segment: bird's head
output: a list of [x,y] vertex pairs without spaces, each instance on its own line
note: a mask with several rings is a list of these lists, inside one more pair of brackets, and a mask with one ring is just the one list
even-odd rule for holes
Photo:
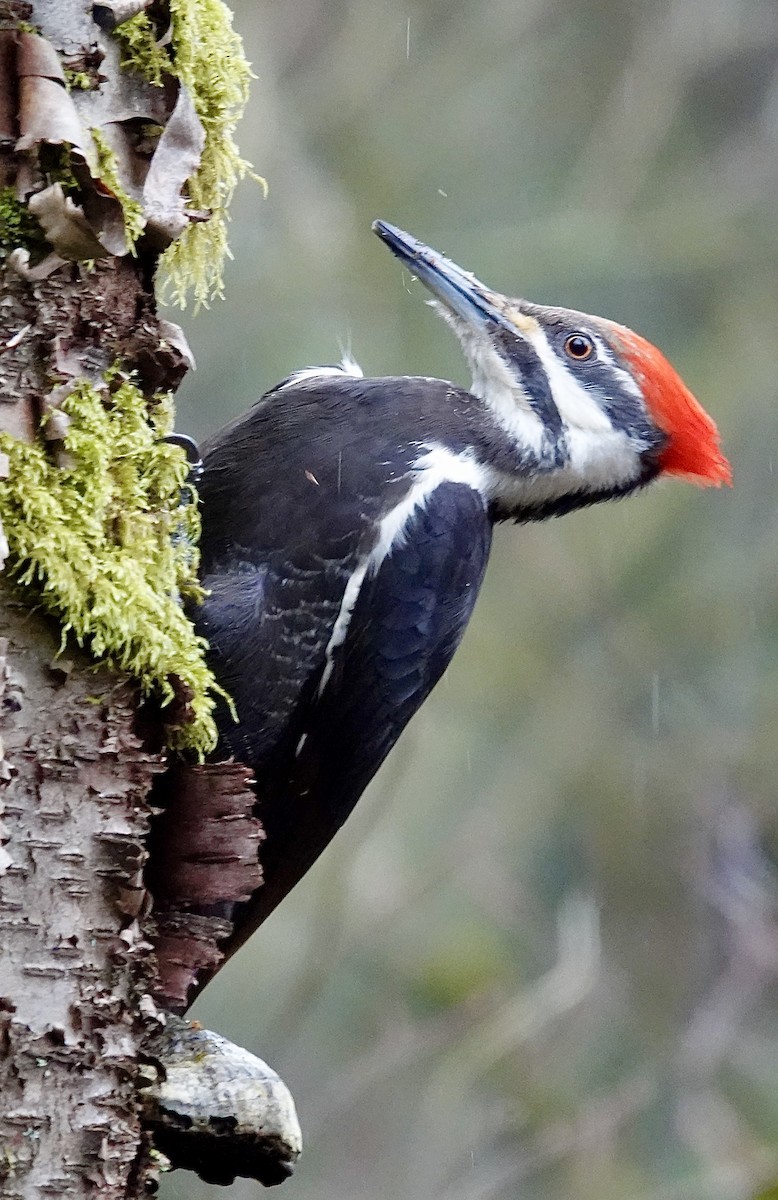
[[652,344],[630,330],[608,320],[557,307],[543,306],[497,294],[452,262],[396,227],[376,220],[374,231],[435,296],[433,303],[456,332],[472,369],[472,392],[482,400],[525,457],[525,471],[517,486],[516,507],[531,506],[548,513],[572,506],[564,498],[578,497],[578,503],[626,493],[660,475],[684,477],[704,487],[731,483],[731,470],[721,451],[716,426],[663,355]]

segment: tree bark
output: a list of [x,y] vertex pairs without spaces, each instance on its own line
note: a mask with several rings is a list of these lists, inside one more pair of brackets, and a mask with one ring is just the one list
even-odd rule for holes
[[[186,895],[198,896],[199,881],[192,871],[167,905],[166,951],[160,983],[144,873],[151,781],[165,766],[163,713],[150,709],[138,725],[139,687],[125,672],[94,664],[87,651],[105,634],[97,620],[110,570],[121,578],[121,561],[98,562],[85,582],[82,562],[69,562],[63,545],[56,582],[38,555],[47,538],[47,492],[19,463],[52,464],[89,492],[90,471],[104,467],[104,448],[86,426],[75,441],[72,399],[79,388],[98,398],[97,408],[115,409],[117,380],[126,381],[142,411],[141,425],[153,443],[160,394],[175,391],[191,359],[179,329],[157,315],[153,282],[160,252],[210,213],[189,211],[184,189],[208,148],[195,101],[176,66],[184,50],[163,36],[170,14],[155,4],[155,24],[144,25],[146,72],[126,71],[114,29],[128,12],[143,13],[145,3],[91,5],[83,0],[0,0],[0,435],[12,435],[0,457],[0,485],[16,496],[9,536],[11,577],[0,585],[0,1193],[19,1200],[47,1197],[129,1199],[147,1194],[157,1170],[142,1123],[139,1086],[158,1084],[164,1074],[144,1066],[144,1043],[165,1024],[157,1002],[175,995],[180,1008],[203,960],[212,970],[216,944],[193,950]],[[257,832],[244,772],[229,819],[245,843],[224,853],[242,864],[231,901],[257,885]],[[149,502],[145,508],[108,513],[112,553],[149,522],[161,521],[170,544],[177,536],[175,513]],[[300,1150],[291,1101],[271,1072],[273,1101],[293,1128],[273,1131],[287,1162]],[[193,690],[169,669],[159,685],[176,693],[179,727],[193,717]],[[110,470],[137,488],[134,460],[150,452],[129,446],[114,458]],[[212,20],[216,0],[178,0],[190,19],[206,8]],[[119,596],[116,618],[129,624],[133,604]],[[84,650],[69,639],[62,653],[62,628],[73,627]],[[38,447],[39,458],[16,457],[18,446]],[[182,942],[190,948],[183,971],[174,950]],[[211,270],[194,265],[196,290]],[[175,868],[176,838],[165,851]],[[205,858],[194,837],[187,850]],[[131,660],[113,645],[113,661]],[[25,508],[27,487],[37,507]]]
[[[30,598],[9,581],[0,594],[2,648],[2,733],[3,875],[0,881],[0,1009],[4,1021],[0,1057],[0,1176],[3,1196],[27,1200],[53,1194],[76,1198],[97,1194],[110,1198],[141,1196],[154,1171],[148,1138],[141,1131],[136,1085],[140,1048],[154,1024],[155,1007],[149,995],[157,970],[144,920],[149,908],[142,877],[150,812],[146,800],[154,773],[165,767],[163,755],[146,750],[135,731],[138,690],[123,674],[95,667],[83,652],[71,647],[60,657],[61,632],[54,620],[29,610]],[[122,259],[87,269],[69,263],[42,281],[29,280],[6,265],[0,319],[0,369],[6,403],[0,412],[6,430],[32,437],[55,384],[80,374],[94,379],[118,357],[127,362],[137,334],[147,350],[154,326],[153,305],[138,262]]]
[[59,640],[50,622],[30,612],[4,589],[0,614],[0,690],[3,718],[2,883],[0,910],[2,946],[0,1106],[0,1193],[5,1197],[80,1196],[93,1193],[118,1198],[133,1194],[128,1182],[145,1174],[135,1083],[138,1054],[155,1010],[138,1002],[153,982],[152,947],[142,931],[144,839],[149,821],[145,797],[160,759],[145,752],[133,730],[137,696],[132,686],[105,670],[95,672],[89,663],[56,660]]

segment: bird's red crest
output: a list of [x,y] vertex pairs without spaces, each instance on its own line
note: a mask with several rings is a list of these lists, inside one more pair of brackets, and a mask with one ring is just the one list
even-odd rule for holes
[[662,473],[685,477],[701,486],[719,486],[732,483],[731,466],[721,451],[719,434],[715,423],[694,397],[676,371],[659,350],[646,340],[625,327],[615,326],[614,331],[619,349],[641,386],[647,406],[658,427],[667,434],[669,441],[660,456]]

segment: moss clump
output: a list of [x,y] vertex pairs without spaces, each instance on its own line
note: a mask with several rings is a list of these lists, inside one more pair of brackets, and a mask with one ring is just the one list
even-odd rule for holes
[[197,304],[206,304],[210,298],[223,294],[223,262],[228,254],[227,212],[236,184],[250,172],[250,164],[240,156],[233,134],[248,99],[251,70],[243,50],[242,40],[232,27],[232,14],[220,0],[171,0],[175,71],[192,95],[195,109],[204,126],[206,138],[199,168],[189,184],[190,200],[193,208],[208,210],[211,215],[207,222],[190,224],[181,237],[165,253],[162,260],[173,299],[182,306],[190,289]]
[[24,203],[18,200],[12,187],[0,189],[0,257],[4,257],[17,247],[36,248],[45,244],[45,237],[37,220]]
[[91,132],[97,155],[96,171],[99,178],[113,193],[121,206],[124,219],[124,224],[128,247],[131,253],[134,253],[134,248],[145,227],[146,222],[142,204],[128,195],[121,184],[116,155],[101,130],[93,128]]
[[231,12],[220,0],[170,0],[172,31],[169,55],[157,44],[153,25],[144,13],[120,25],[116,31],[124,46],[124,63],[135,68],[149,81],[160,85],[165,72],[176,75],[189,92],[207,136],[199,167],[189,182],[190,207],[210,212],[209,221],[192,223],[162,257],[163,278],[162,293],[183,307],[190,291],[198,304],[207,305],[209,300],[223,293],[223,262],[229,253],[227,234],[227,210],[237,183],[252,172],[249,163],[240,156],[233,134],[248,99],[251,70],[244,53],[241,39],[233,29]]
[[171,60],[165,48],[158,43],[155,26],[145,12],[141,12],[119,25],[114,32],[121,46],[122,66],[138,71],[149,82],[156,86],[162,86],[164,75],[172,71]]
[[62,443],[67,466],[57,466],[43,443],[28,444],[0,434],[0,448],[9,458],[9,477],[0,484],[0,514],[12,554],[14,575],[20,584],[37,588],[42,605],[63,622],[63,643],[70,633],[96,657],[137,677],[144,693],[156,693],[164,705],[183,695],[188,703],[188,720],[168,731],[170,745],[203,755],[215,747],[214,696],[221,693],[203,659],[204,642],[195,633],[179,602],[182,594],[195,594],[199,521],[196,503],[185,503],[187,467],[182,450],[161,441],[172,429],[172,398],[166,394],[151,405],[131,380],[115,371],[103,386],[80,379],[59,407],[70,420]]

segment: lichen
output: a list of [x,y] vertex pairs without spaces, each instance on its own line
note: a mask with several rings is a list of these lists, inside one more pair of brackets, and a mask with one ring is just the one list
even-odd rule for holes
[[130,196],[122,187],[116,154],[112,149],[105,135],[100,129],[92,128],[91,133],[97,153],[96,173],[98,177],[113,193],[121,206],[123,215],[128,248],[132,254],[138,239],[142,233],[146,223],[142,204]]
[[37,220],[24,203],[18,200],[12,187],[0,188],[0,257],[4,257],[19,246],[28,249],[40,247],[45,243],[45,237]]
[[187,479],[187,467],[182,450],[161,440],[172,430],[172,398],[166,393],[150,404],[130,378],[114,369],[103,382],[76,381],[59,407],[67,419],[59,465],[41,440],[30,445],[0,433],[0,450],[9,456],[8,478],[0,483],[0,517],[9,541],[13,576],[21,586],[35,589],[40,603],[63,624],[63,646],[71,635],[97,659],[136,676],[144,693],[157,695],[163,705],[184,698],[187,718],[167,728],[169,745],[204,755],[215,746],[214,698],[221,693],[203,659],[205,644],[196,634],[181,605],[181,595],[197,595],[196,570],[199,517]]
[[161,295],[184,307],[190,292],[199,306],[223,294],[223,262],[229,254],[227,231],[227,210],[237,183],[248,175],[264,185],[238,151],[233,134],[248,99],[251,68],[244,55],[241,37],[232,28],[232,14],[220,0],[170,0],[171,28],[170,55],[157,44],[153,23],[143,13],[123,23],[115,30],[123,45],[123,62],[141,72],[148,81],[160,85],[166,72],[176,75],[191,94],[195,109],[204,127],[206,138],[199,168],[189,182],[189,208],[206,211],[210,219],[191,223],[162,256]]

